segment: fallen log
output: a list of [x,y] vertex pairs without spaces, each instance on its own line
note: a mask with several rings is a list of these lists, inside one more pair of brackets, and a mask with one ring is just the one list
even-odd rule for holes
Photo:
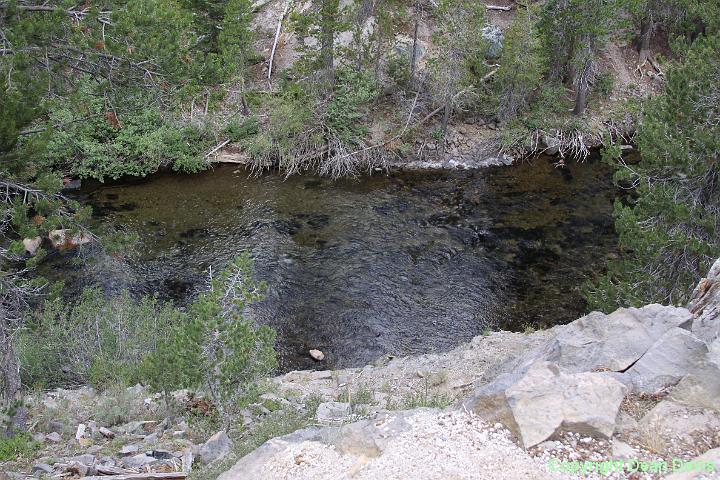
[[510,6],[502,6],[490,5],[486,5],[486,9],[488,10],[503,11],[511,11],[512,7]]

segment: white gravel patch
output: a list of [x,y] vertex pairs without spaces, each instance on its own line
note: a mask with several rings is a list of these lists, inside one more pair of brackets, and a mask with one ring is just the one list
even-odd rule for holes
[[381,455],[373,458],[344,454],[334,447],[322,443],[307,441],[295,444],[290,444],[271,461],[266,463],[263,469],[268,478],[301,480],[338,479],[419,479],[428,480],[477,479],[482,480],[517,479],[540,480],[579,478],[575,476],[549,472],[546,459],[534,458],[511,441],[509,432],[500,426],[489,426],[478,417],[464,411],[439,411],[421,410],[406,420],[411,427],[393,438]]

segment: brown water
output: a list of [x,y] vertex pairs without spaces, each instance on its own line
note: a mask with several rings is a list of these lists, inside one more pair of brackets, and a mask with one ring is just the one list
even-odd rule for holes
[[529,164],[470,171],[383,174],[339,181],[308,176],[284,177],[271,173],[255,178],[233,167],[222,167],[197,175],[160,174],[142,183],[108,186],[90,193],[86,200],[92,204],[97,218],[140,234],[139,255],[113,265],[77,271],[83,282],[98,281],[109,290],[128,288],[137,293],[156,292],[162,297],[186,303],[204,283],[209,266],[216,270],[244,249],[255,258],[256,276],[268,283],[267,299],[251,307],[257,321],[276,327],[283,369],[313,367],[306,351],[317,347],[327,354],[327,367],[358,366],[384,355],[405,355],[448,349],[490,328],[522,329],[526,325],[550,325],[570,321],[586,311],[577,287],[589,276],[601,268],[616,244],[611,215],[614,194],[609,167],[595,161],[557,169],[545,158]]

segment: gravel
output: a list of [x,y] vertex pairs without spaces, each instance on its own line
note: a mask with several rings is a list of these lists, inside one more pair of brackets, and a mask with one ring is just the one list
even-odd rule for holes
[[[397,479],[420,478],[429,480],[472,479],[484,480],[513,479],[541,480],[578,478],[573,476],[548,472],[547,458],[533,457],[513,443],[510,433],[499,424],[490,426],[474,415],[461,411],[420,410],[408,418],[409,428],[390,441],[380,456],[372,458],[343,454],[331,445],[312,441],[290,444],[265,465],[263,473],[269,478],[302,480],[307,479]],[[583,478],[597,478],[590,475]]]

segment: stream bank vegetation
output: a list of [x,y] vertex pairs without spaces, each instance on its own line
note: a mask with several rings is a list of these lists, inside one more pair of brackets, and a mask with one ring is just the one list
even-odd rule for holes
[[[222,423],[228,423],[257,391],[257,383],[275,370],[274,333],[243,316],[244,305],[258,299],[263,288],[252,281],[249,258],[240,256],[212,281],[186,310],[150,298],[108,297],[92,288],[70,304],[33,271],[55,244],[46,240],[62,233],[61,249],[92,241],[111,252],[123,252],[128,240],[115,232],[102,235],[86,230],[90,210],[65,196],[62,189],[76,178],[104,181],[129,176],[145,176],[164,168],[186,173],[206,169],[225,145],[239,149],[241,161],[257,171],[277,167],[289,175],[310,170],[334,177],[354,175],[385,166],[391,159],[451,154],[448,138],[455,124],[481,125],[483,143],[513,155],[544,152],[583,158],[591,145],[605,144],[607,159],[617,165],[617,183],[633,192],[616,206],[616,223],[621,245],[619,257],[585,291],[592,307],[605,310],[650,302],[683,303],[696,281],[718,255],[718,153],[720,149],[720,8],[715,0],[554,0],[512,3],[503,30],[489,23],[495,12],[483,3],[466,0],[315,1],[293,2],[134,0],[82,4],[0,0],[0,394],[4,410],[0,456],[23,455],[30,450],[23,396],[29,389],[92,384],[100,389],[140,382],[160,392],[197,387],[208,393]],[[631,165],[622,158],[623,144],[633,140],[643,159]],[[435,402],[421,397],[416,404]],[[297,422],[279,421],[288,428]]]

